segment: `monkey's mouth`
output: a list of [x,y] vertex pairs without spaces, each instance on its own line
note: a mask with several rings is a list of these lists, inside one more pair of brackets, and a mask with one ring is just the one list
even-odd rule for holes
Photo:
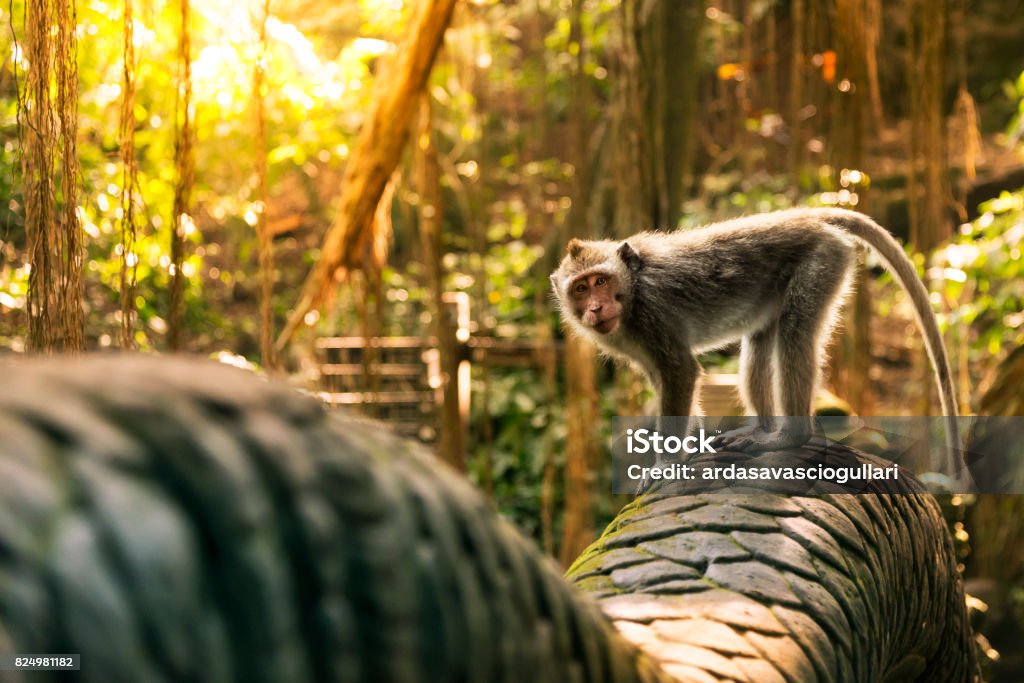
[[619,316],[616,316],[597,322],[593,325],[593,329],[601,334],[607,334],[615,330],[618,326]]

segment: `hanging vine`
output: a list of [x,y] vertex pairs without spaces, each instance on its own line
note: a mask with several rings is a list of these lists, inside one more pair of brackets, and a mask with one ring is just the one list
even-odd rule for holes
[[83,260],[77,196],[78,166],[77,143],[78,85],[76,25],[77,15],[74,0],[30,0],[26,6],[26,57],[28,61],[25,91],[19,94],[19,115],[25,195],[25,216],[30,266],[28,301],[28,347],[36,352],[75,351],[84,349],[84,324],[81,270]]
[[134,348],[134,323],[136,315],[135,299],[137,280],[136,225],[135,202],[138,191],[138,172],[134,141],[135,123],[135,66],[133,5],[132,0],[124,0],[123,21],[123,71],[119,137],[122,165],[120,271],[121,347],[126,350]]
[[190,0],[181,0],[181,21],[177,53],[178,71],[178,87],[175,108],[175,165],[176,177],[173,206],[171,252],[171,289],[168,343],[169,349],[176,350],[181,349],[184,300],[184,280],[183,265],[185,258],[185,242],[187,233],[193,229],[192,219],[189,213],[194,171],[194,161],[192,147],[193,129],[190,19]]
[[78,118],[77,15],[76,0],[58,0],[56,4],[57,41],[55,59],[57,86],[56,108],[61,142],[61,163],[58,226],[58,235],[62,242],[60,272],[61,328],[65,352],[85,349],[82,271],[84,251],[78,204],[78,161],[77,140]]
[[261,356],[265,367],[272,368],[276,366],[273,332],[273,315],[272,300],[274,276],[274,260],[272,236],[269,231],[268,220],[269,200],[267,186],[267,165],[265,111],[265,75],[268,51],[267,24],[270,12],[270,0],[264,0],[263,11],[259,27],[259,51],[253,73],[253,95],[255,102],[255,127],[257,166],[257,184],[258,206],[257,216],[258,250],[260,281],[260,307],[261,331],[260,338]]

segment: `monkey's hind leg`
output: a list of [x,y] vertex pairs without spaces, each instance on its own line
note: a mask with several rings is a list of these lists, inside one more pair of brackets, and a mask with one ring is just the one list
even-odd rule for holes
[[813,435],[812,404],[823,358],[823,349],[833,326],[837,310],[848,287],[852,254],[841,244],[821,244],[794,273],[781,302],[773,348],[774,383],[782,415],[775,420],[776,431],[768,435],[756,429],[752,434],[731,439],[728,445],[732,449],[746,451],[765,451],[800,447]]
[[756,425],[735,429],[715,437],[715,445],[724,449],[741,450],[753,443],[768,443],[768,435],[776,429],[776,422],[773,417],[775,401],[774,392],[773,361],[777,335],[777,326],[774,320],[763,328],[746,337],[742,340],[740,363],[740,382],[739,389],[747,415],[756,415],[758,419]]

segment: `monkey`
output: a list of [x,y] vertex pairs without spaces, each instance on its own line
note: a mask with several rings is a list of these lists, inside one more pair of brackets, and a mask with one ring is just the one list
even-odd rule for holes
[[702,370],[696,356],[740,340],[741,396],[747,412],[758,417],[755,428],[720,436],[719,445],[750,453],[803,446],[813,435],[812,404],[826,346],[842,305],[850,290],[858,242],[872,249],[908,295],[937,380],[942,411],[945,416],[950,475],[956,471],[960,443],[957,402],[945,346],[926,289],[896,238],[865,214],[839,208],[800,208],[748,216],[675,233],[643,232],[621,241],[571,239],[562,262],[550,277],[556,302],[567,328],[596,344],[605,353],[636,366],[650,381],[658,396],[660,416],[691,416]]

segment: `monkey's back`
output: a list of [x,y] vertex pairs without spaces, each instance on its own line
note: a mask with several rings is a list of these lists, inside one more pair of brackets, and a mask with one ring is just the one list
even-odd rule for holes
[[854,240],[841,230],[827,223],[828,211],[814,209],[796,209],[762,215],[742,217],[698,228],[667,233],[651,232],[639,233],[625,240],[642,256],[643,265],[636,277],[637,305],[642,309],[633,323],[637,329],[646,329],[658,319],[663,326],[683,329],[696,351],[701,352],[735,341],[737,331],[755,328],[775,316],[795,274],[800,271],[803,282],[829,282],[852,261]]

